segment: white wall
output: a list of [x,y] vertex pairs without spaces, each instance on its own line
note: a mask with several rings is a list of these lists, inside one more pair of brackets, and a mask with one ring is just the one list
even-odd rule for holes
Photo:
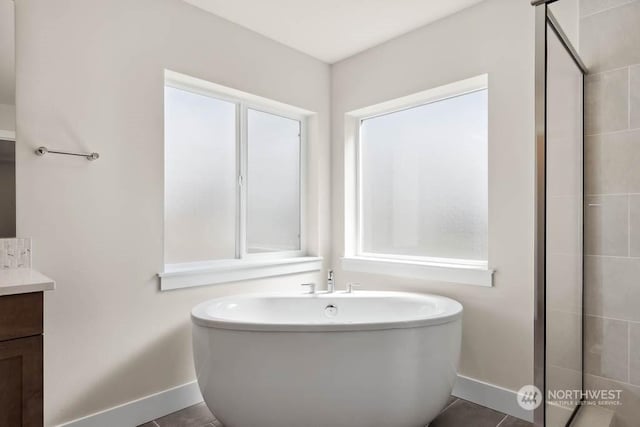
[[15,77],[14,68],[15,64],[14,15],[14,2],[11,0],[0,0],[0,136],[15,132]]
[[[222,294],[279,289],[297,289],[299,283],[318,279],[319,275],[305,275],[160,293],[155,275],[163,269],[163,69],[167,68],[319,113],[311,131],[314,141],[310,147],[309,218],[311,225],[310,244],[314,253],[329,256],[329,116],[330,68],[325,64],[177,0],[141,0],[67,1],[20,0],[17,5],[17,182],[18,234],[34,237],[34,266],[57,280],[57,289],[45,297],[45,425],[54,425],[193,380],[189,311],[196,303]],[[41,144],[58,149],[99,151],[101,158],[95,162],[58,156],[36,157],[32,150]]]
[[14,0],[0,0],[0,104],[15,105],[15,74],[14,70],[15,62],[15,50],[14,29],[15,25],[14,20]]
[[[533,250],[534,174],[534,9],[528,1],[488,0],[473,7],[336,64],[332,68],[332,132],[333,262],[338,282],[359,281],[367,288],[405,290],[436,293],[454,297],[463,303],[465,309],[460,374],[515,390],[533,381]],[[496,270],[495,287],[489,288],[350,273],[338,269],[344,246],[344,114],[350,111],[485,73],[489,76],[489,265]]]
[[15,105],[0,104],[0,134],[2,130],[3,131],[14,132],[15,130]]

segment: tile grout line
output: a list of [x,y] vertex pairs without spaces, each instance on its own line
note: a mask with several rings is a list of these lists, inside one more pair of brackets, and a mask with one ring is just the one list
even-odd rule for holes
[[631,66],[640,65],[640,64],[633,64],[629,65],[625,65],[609,69],[604,69],[600,71],[587,73],[589,77],[596,76],[609,73],[623,70],[628,67]]
[[640,260],[640,257],[632,256],[628,256],[610,255],[590,254],[586,254],[583,256],[588,257],[604,258],[609,259],[616,259],[635,260]]
[[580,20],[584,19],[589,18],[602,13],[611,11],[615,9],[630,5],[631,4],[635,2],[637,0],[628,0],[626,2],[600,10],[584,15],[580,16]]
[[631,129],[631,65],[627,66],[627,82],[628,86],[627,95],[628,119],[628,128],[626,129]]
[[607,320],[610,320],[622,322],[626,322],[632,324],[639,324],[640,326],[640,320],[633,320],[615,317],[612,317],[600,314],[593,314],[585,313],[584,317],[595,317]]
[[505,415],[503,419],[495,426],[498,427],[507,419],[508,415]]
[[585,133],[585,138],[598,137],[602,137],[620,134],[625,133],[629,133],[634,132],[640,130],[640,127],[630,127],[630,124],[629,127],[624,129],[610,130],[601,132]]
[[628,223],[627,232],[627,244],[627,258],[631,257],[631,195],[627,193],[627,219]]
[[[629,320],[620,318],[610,317],[606,317],[608,316],[589,314],[587,313],[583,316],[586,317],[594,317],[606,320],[611,320],[619,322],[630,322]],[[638,321],[633,322],[636,323],[638,323]]]
[[458,398],[454,398],[456,399],[448,405],[443,409],[440,411],[438,415],[442,414],[443,413],[457,402],[460,400]]
[[628,193],[595,193],[585,194],[585,197],[599,197],[618,196],[629,196],[640,195],[640,193],[632,192]]
[[640,386],[635,384],[611,378],[605,377],[601,375],[597,375],[592,373],[585,373],[588,375],[596,378],[615,383],[619,384],[626,385],[636,388],[640,388]]
[[[633,89],[634,79],[632,79],[632,70],[636,68],[640,68],[640,64],[631,64],[633,65],[629,65],[629,110],[630,118],[629,127],[631,130],[634,123],[633,122],[633,116],[632,112],[633,108],[632,100],[633,96]],[[634,80],[637,81],[637,78]],[[640,92],[640,87],[639,90]]]
[[[593,78],[593,77],[602,75],[616,72],[621,71],[627,68],[632,68],[640,66],[640,63],[631,63],[633,64],[628,64],[621,66],[609,69],[604,69],[599,71],[593,72],[589,72],[587,75],[588,78]],[[585,134],[588,135],[593,135],[593,133],[589,134]],[[613,132],[617,132],[615,131],[610,131]],[[606,133],[604,132],[599,132],[602,133]]]
[[627,365],[627,382],[631,384],[631,325],[628,321],[627,324],[627,358],[628,356]]

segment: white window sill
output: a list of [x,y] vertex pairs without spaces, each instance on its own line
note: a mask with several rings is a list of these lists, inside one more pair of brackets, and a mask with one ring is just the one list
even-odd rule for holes
[[493,287],[493,275],[494,271],[483,266],[456,264],[432,263],[368,257],[351,256],[342,258],[342,268],[347,271],[352,271],[420,279],[435,281],[474,285],[489,287]]
[[322,270],[322,257],[291,257],[293,258],[249,260],[244,259],[194,263],[174,264],[166,265],[164,272],[158,274],[160,281],[160,287],[162,291],[215,284],[277,276]]
[[15,131],[0,129],[0,139],[12,141],[16,141],[16,135]]

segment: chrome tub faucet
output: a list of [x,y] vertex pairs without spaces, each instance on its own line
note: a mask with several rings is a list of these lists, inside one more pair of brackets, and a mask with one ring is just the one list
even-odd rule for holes
[[332,293],[335,291],[334,274],[332,270],[329,270],[328,274],[327,287],[327,293]]

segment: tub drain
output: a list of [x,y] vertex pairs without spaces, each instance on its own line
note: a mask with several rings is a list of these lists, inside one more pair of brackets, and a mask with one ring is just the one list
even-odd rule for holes
[[338,313],[338,309],[335,305],[331,304],[330,304],[325,307],[325,315],[328,317],[335,317]]

